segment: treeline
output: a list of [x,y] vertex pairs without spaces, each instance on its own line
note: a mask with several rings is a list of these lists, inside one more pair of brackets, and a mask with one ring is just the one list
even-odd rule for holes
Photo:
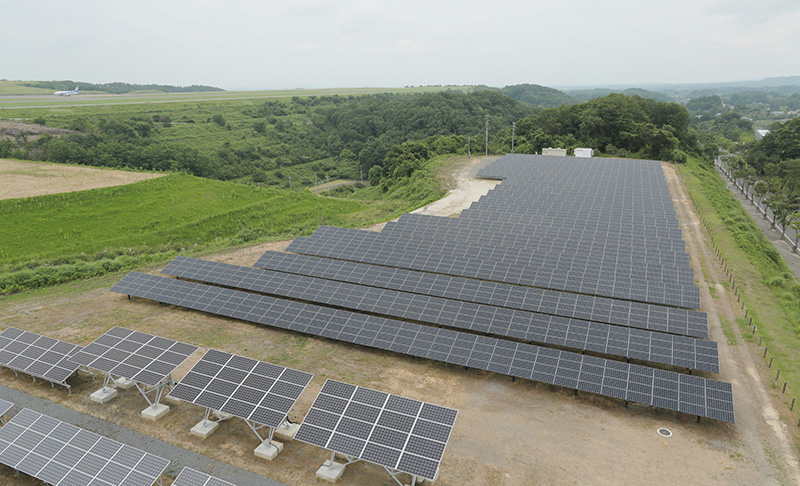
[[800,231],[800,117],[782,124],[777,123],[772,126],[768,135],[745,150],[728,160],[736,178],[743,178],[752,186],[754,191],[772,210],[781,226],[789,225]]
[[184,172],[203,177],[289,187],[288,177],[294,177],[294,185],[312,185],[315,171],[322,177],[356,178],[382,163],[392,148],[405,142],[441,135],[461,135],[465,140],[461,151],[466,151],[466,137],[471,135],[474,151],[484,151],[484,125],[488,116],[492,134],[536,110],[497,92],[484,91],[474,93],[446,92],[417,95],[398,95],[295,97],[287,101],[267,101],[258,105],[208,104],[187,105],[186,110],[151,114],[78,116],[47,120],[48,125],[70,129],[78,132],[61,137],[43,136],[31,142],[23,138],[0,141],[0,157],[151,170]]
[[[600,154],[681,162],[685,162],[687,152],[699,152],[699,147],[696,133],[691,129],[689,115],[685,108],[675,103],[666,103],[640,97],[612,94],[582,104],[565,106],[546,110],[519,120],[516,126],[515,151],[522,153],[539,153],[544,147],[560,147],[570,149],[578,147],[592,148]],[[506,128],[501,134],[498,141],[501,146],[510,146],[511,130]]]
[[223,91],[223,89],[215,87],[202,85],[180,86],[149,84],[146,85],[117,82],[97,84],[93,83],[78,82],[69,80],[61,81],[40,81],[21,83],[25,86],[37,88],[50,89],[57,91],[67,91],[72,90],[77,86],[83,91],[99,91],[114,94],[124,94],[137,91],[156,91],[168,93],[187,92],[196,92]]

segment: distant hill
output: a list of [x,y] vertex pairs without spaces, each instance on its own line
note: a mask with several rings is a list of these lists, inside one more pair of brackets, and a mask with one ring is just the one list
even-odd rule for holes
[[556,89],[534,84],[520,84],[507,86],[501,89],[502,92],[513,99],[532,106],[536,106],[546,108],[553,108],[565,105],[579,104],[581,100],[568,95],[563,92]]
[[108,93],[113,94],[123,94],[142,91],[172,93],[183,92],[196,92],[223,91],[223,89],[215,87],[202,85],[180,86],[150,84],[146,85],[117,82],[98,84],[82,82],[78,82],[70,80],[64,80],[62,81],[38,81],[22,82],[20,85],[35,88],[47,89],[55,91],[65,90],[71,90],[78,86],[81,91],[91,91]]
[[606,96],[612,93],[619,93],[628,96],[632,96],[637,95],[643,98],[651,99],[663,102],[671,102],[675,100],[672,97],[663,93],[632,87],[622,90],[618,89],[602,88],[574,90],[567,90],[566,94],[582,101],[587,101]]

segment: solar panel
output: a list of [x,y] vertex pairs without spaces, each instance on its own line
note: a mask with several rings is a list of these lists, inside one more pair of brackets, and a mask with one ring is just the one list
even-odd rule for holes
[[81,349],[80,346],[12,327],[0,332],[0,366],[25,373],[70,388],[65,382],[67,378],[77,371],[80,365],[70,358],[71,354]]
[[13,403],[0,399],[0,417],[4,416],[10,409],[14,406]]
[[713,342],[640,330],[627,329],[595,322],[564,318],[517,310],[508,310],[482,304],[469,304],[442,298],[289,274],[185,257],[176,257],[161,273],[237,288],[400,318],[489,334],[637,359],[670,365],[715,372],[719,371],[717,344]]
[[159,457],[28,409],[24,409],[0,429],[0,463],[55,486],[151,486],[156,482],[169,464],[168,460]]
[[209,350],[194,366],[170,393],[170,396],[201,406],[274,428],[282,424],[291,409],[312,378],[312,374],[216,350]]
[[683,335],[706,338],[708,334],[707,316],[704,312],[641,303],[637,303],[595,296],[583,296],[550,290],[429,273],[290,253],[266,251],[253,266],[259,268],[416,293],[528,311],[544,313],[546,302],[555,301],[554,315]]
[[325,227],[320,227],[311,238],[293,241],[286,250],[297,253],[421,271],[557,290],[564,290],[576,293],[696,309],[700,307],[699,289],[693,285],[656,282],[644,280],[633,283],[630,276],[618,278],[613,274],[607,275],[600,272],[585,272],[569,273],[525,263],[497,262],[487,258],[473,258],[468,254],[443,254],[377,247],[370,249],[368,245],[359,242],[357,233],[367,233],[364,231]]
[[205,473],[186,467],[185,467],[172,484],[172,486],[234,486],[233,483],[228,482],[209,475]]
[[134,272],[130,272],[110,290],[116,292],[251,322],[375,348],[536,381],[728,422],[734,422],[732,389],[729,383],[652,368],[526,344],[345,311],[196,283]]
[[196,346],[120,327],[114,327],[72,356],[71,360],[79,364],[140,383],[154,387],[168,376],[186,359],[197,350]]
[[431,480],[436,480],[440,463],[457,417],[457,410],[328,379],[310,409],[296,434],[296,439],[316,446],[383,466],[387,468]]

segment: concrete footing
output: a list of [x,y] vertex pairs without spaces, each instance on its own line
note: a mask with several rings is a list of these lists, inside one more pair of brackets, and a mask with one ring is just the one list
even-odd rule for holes
[[289,424],[287,423],[276,428],[274,434],[275,437],[286,442],[290,442],[294,440],[295,435],[301,424]]
[[273,440],[272,440],[269,446],[263,443],[254,450],[254,454],[258,457],[271,461],[282,451],[284,447],[283,443]]
[[141,417],[152,421],[156,421],[160,419],[165,416],[168,412],[170,408],[169,406],[160,403],[155,406],[156,407],[150,406],[140,412]]
[[136,384],[134,382],[128,379],[122,378],[115,380],[116,388],[126,390],[133,388]]
[[333,483],[337,482],[342,475],[345,469],[345,465],[335,462],[334,461],[331,468],[331,460],[326,460],[324,464],[317,470],[316,475],[317,478],[328,482]]
[[190,429],[191,434],[199,437],[204,439],[210,436],[219,426],[218,422],[208,421],[202,421]]
[[104,404],[115,398],[119,392],[114,388],[102,388],[98,390],[90,395],[90,400],[97,403]]

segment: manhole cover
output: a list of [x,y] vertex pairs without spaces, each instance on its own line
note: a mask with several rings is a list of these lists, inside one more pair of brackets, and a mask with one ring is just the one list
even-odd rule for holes
[[659,428],[657,431],[661,436],[666,437],[670,437],[672,436],[672,432],[668,429],[664,428]]

